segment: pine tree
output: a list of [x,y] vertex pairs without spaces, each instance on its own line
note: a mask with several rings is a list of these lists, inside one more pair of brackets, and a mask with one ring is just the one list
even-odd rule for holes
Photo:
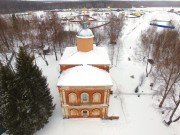
[[22,48],[21,47],[16,60],[16,75],[18,91],[18,117],[20,120],[20,124],[18,125],[18,129],[12,134],[17,135],[31,135],[36,131],[43,127],[48,121],[48,118],[51,116],[55,106],[52,102],[53,99],[50,93],[46,79],[42,74],[41,70],[34,64],[33,63],[33,58],[28,55],[26,51]]
[[17,93],[16,89],[15,76],[13,72],[6,66],[3,66],[0,62],[0,111],[0,117],[1,119],[0,124],[3,128],[7,129],[7,133],[13,133],[17,128],[18,123],[19,125],[19,120],[18,122],[16,115],[17,117],[17,107],[16,102],[17,104],[16,95]]

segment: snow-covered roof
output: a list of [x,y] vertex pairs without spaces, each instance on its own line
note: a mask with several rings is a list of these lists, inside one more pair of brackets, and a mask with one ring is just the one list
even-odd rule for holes
[[77,47],[66,47],[66,48],[62,57],[59,64],[64,64],[64,65],[68,64],[72,65],[83,64],[96,64],[96,65],[100,64],[105,65],[109,65],[111,64],[109,58],[107,51],[105,47],[98,47],[94,46],[92,51],[86,52],[81,52],[77,50]]
[[94,37],[94,36],[91,30],[87,28],[85,30],[84,28],[82,29],[77,33],[77,37],[80,38],[90,38]]
[[58,81],[58,86],[112,86],[112,81],[110,75],[107,71],[101,69],[88,65],[82,65],[80,66],[76,66],[72,68],[66,70],[62,72]]

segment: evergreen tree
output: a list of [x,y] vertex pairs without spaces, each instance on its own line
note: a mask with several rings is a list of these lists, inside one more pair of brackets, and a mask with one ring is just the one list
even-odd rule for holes
[[7,129],[7,133],[13,133],[13,132],[18,129],[16,128],[19,123],[19,121],[17,119],[17,107],[16,102],[17,104],[16,95],[17,93],[16,89],[15,76],[13,72],[6,66],[3,66],[0,62],[0,115],[1,121],[0,119],[0,124],[3,128]]
[[42,74],[41,70],[35,65],[33,63],[33,58],[28,55],[26,51],[22,48],[21,47],[16,60],[16,75],[18,91],[18,102],[17,106],[18,112],[18,118],[20,122],[16,131],[12,134],[17,135],[31,135],[36,131],[43,127],[48,121],[48,118],[51,116],[55,106],[52,102],[52,96],[50,95],[50,91],[47,84],[46,79]]

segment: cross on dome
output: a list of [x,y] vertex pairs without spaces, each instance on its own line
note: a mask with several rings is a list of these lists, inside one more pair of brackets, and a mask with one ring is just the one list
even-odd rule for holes
[[88,28],[87,23],[87,19],[85,15],[84,14],[82,21],[82,29],[77,33],[77,37],[84,38],[90,38],[94,37],[94,36],[91,30]]

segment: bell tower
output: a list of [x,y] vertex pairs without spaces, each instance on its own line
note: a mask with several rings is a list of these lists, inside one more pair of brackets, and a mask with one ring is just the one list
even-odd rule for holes
[[81,30],[77,33],[76,38],[76,40],[77,50],[83,52],[88,52],[92,50],[93,50],[93,45],[94,39],[93,41],[94,36],[91,30],[87,27],[87,23],[86,18],[87,17],[83,16],[83,22],[82,26],[83,26]]

